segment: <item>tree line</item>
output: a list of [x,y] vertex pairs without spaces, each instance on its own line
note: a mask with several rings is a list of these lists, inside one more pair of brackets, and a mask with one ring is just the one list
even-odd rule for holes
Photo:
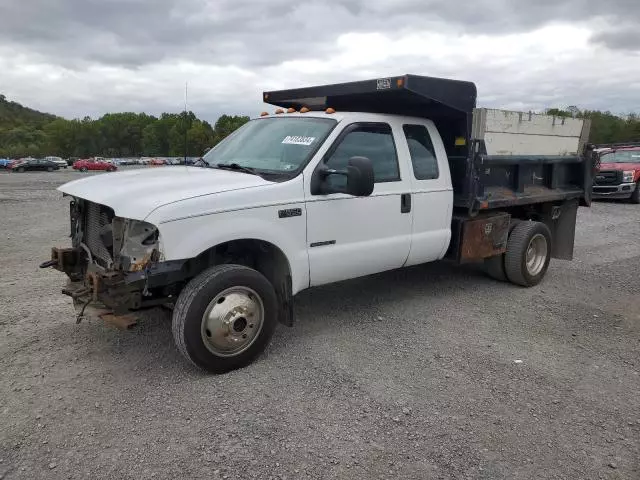
[[608,111],[604,112],[593,110],[580,110],[575,107],[571,107],[565,110],[555,108],[547,109],[545,113],[563,117],[573,117],[582,118],[591,120],[591,128],[589,138],[589,143],[602,144],[632,142],[640,142],[640,116],[634,113],[624,116],[615,115]]
[[[69,120],[27,108],[0,95],[0,157],[16,158],[28,156],[39,157],[50,155],[84,158],[92,156],[119,157],[158,156],[199,156],[250,119],[245,116],[222,115],[213,126],[197,117],[193,112],[164,113],[157,117],[143,113],[109,113],[95,120],[88,117]],[[597,143],[640,142],[640,117],[636,114],[620,116],[607,112],[571,108],[563,110],[555,108],[547,109],[545,113],[560,116],[574,116],[591,119],[592,124],[589,142]]]
[[213,125],[199,118],[190,110],[179,113],[164,113],[157,117],[143,113],[109,113],[95,120],[88,117],[70,120],[39,112],[8,101],[0,94],[0,157],[16,158],[28,156],[39,157],[50,155],[83,158],[94,156],[116,157],[163,156],[175,157],[190,156],[201,156],[207,147],[212,147],[236,129],[248,121],[250,117],[223,115]]

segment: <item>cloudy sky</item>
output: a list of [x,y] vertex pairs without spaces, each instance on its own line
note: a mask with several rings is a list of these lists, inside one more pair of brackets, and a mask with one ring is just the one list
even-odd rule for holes
[[189,86],[189,108],[212,122],[220,113],[257,114],[262,109],[261,92],[266,90],[411,73],[471,80],[477,84],[480,106],[538,110],[550,106],[576,105],[619,112],[640,111],[640,0],[169,0],[0,0],[0,93],[27,106],[69,117],[95,116],[114,111],[144,111],[155,114],[183,109],[185,81]]

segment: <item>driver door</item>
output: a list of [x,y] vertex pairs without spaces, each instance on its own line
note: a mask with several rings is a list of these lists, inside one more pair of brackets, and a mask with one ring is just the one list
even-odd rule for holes
[[[410,199],[410,183],[398,156],[391,126],[386,123],[353,123],[344,129],[322,160],[329,168],[344,170],[350,157],[361,156],[369,158],[373,163],[375,183],[373,194],[365,197],[356,197],[341,193],[322,195],[311,195],[308,183],[306,187],[307,233],[310,271],[310,285],[314,286],[401,267],[407,259],[411,244],[412,215]],[[342,175],[329,175],[326,180],[340,186],[347,180]]]

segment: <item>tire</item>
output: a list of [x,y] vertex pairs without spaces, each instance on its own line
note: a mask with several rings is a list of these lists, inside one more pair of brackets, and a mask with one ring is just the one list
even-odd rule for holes
[[[260,273],[248,267],[232,264],[227,264],[212,267],[190,281],[180,294],[173,311],[172,328],[175,343],[181,354],[197,367],[213,373],[222,373],[249,365],[264,349],[274,332],[278,319],[278,304],[275,291],[271,283]],[[233,322],[224,324],[219,317],[225,317]],[[249,310],[242,311],[247,306]]]
[[485,273],[491,278],[498,281],[504,282],[508,281],[505,271],[504,264],[504,255],[503,254],[492,257],[484,259],[484,265]]
[[[513,228],[508,240],[504,263],[506,276],[512,283],[527,287],[538,285],[546,273],[550,261],[552,244],[550,231],[546,225],[540,222],[526,221],[520,223]],[[539,253],[527,263],[527,257],[531,255],[530,247]]]
[[81,167],[80,170],[82,172],[86,172],[88,171],[87,167]]
[[634,204],[640,204],[640,181],[636,182],[636,187],[630,198],[630,202]]
[[26,172],[24,171],[26,170],[22,167],[20,167],[16,170],[20,173]]
[[47,167],[47,172],[52,172],[53,170],[53,168],[51,167]]

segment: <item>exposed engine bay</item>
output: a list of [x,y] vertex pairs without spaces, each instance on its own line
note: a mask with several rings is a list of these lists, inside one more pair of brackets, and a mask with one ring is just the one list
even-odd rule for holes
[[154,225],[141,221],[117,217],[110,207],[75,198],[70,203],[70,226],[71,248],[53,248],[51,260],[42,264],[41,268],[52,267],[67,274],[69,281],[63,292],[73,298],[78,314],[78,322],[89,312],[122,328],[128,328],[135,325],[135,317],[131,315],[132,311],[171,302],[180,285],[171,288],[166,279],[167,273],[179,271],[183,262],[162,262],[159,232]]

